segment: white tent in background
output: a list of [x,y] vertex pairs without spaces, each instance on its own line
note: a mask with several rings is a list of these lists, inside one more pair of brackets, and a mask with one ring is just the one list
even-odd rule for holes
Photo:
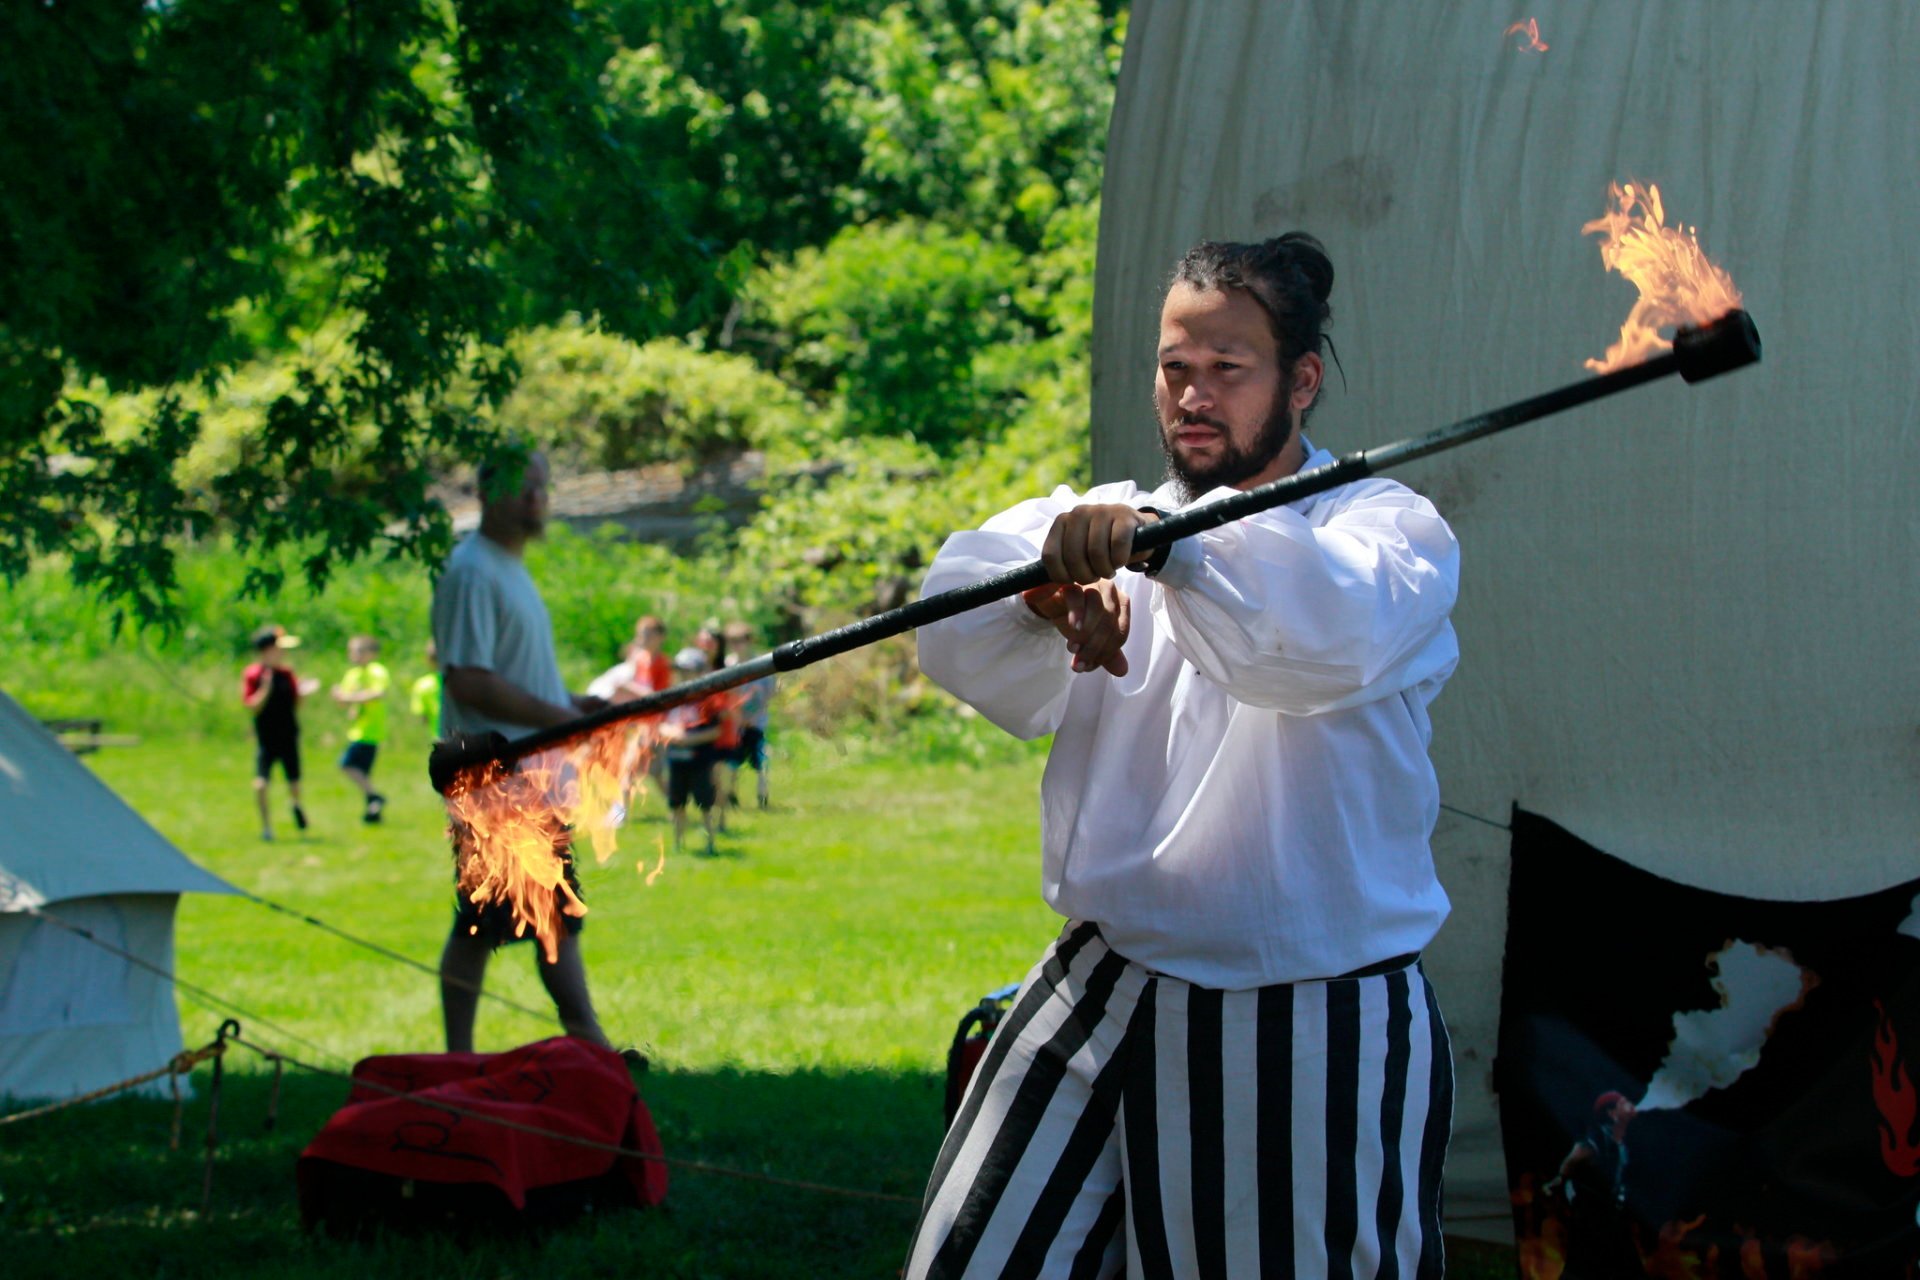
[[172,973],[175,910],[182,891],[234,893],[228,884],[189,861],[6,694],[0,692],[0,1097],[57,1098],[82,1093],[161,1067],[183,1048],[172,982],[70,931],[29,913],[39,908],[160,969]]
[[[1730,270],[1766,342],[1765,364],[1691,389],[1673,379],[1413,465],[1398,476],[1433,497],[1463,541],[1460,670],[1433,710],[1445,813],[1434,843],[1456,912],[1427,959],[1454,1032],[1459,1098],[1448,1172],[1448,1229],[1511,1235],[1492,1079],[1505,919],[1507,836],[1460,813],[1503,822],[1515,802],[1644,870],[1711,890],[1777,899],[1826,899],[1885,888],[1920,869],[1916,726],[1920,721],[1920,613],[1913,601],[1920,277],[1905,260],[1919,233],[1920,8],[1908,5],[1667,4],[1638,0],[1422,5],[1390,0],[1135,0],[1109,139],[1095,297],[1094,478],[1159,478],[1148,409],[1158,304],[1168,268],[1198,238],[1257,240],[1299,226],[1325,241],[1336,267],[1333,332],[1341,361],[1309,434],[1337,454],[1403,438],[1574,381],[1613,339],[1634,298],[1580,227],[1603,213],[1610,180],[1659,183],[1670,221],[1696,226],[1707,253]],[[1572,901],[1564,909],[1633,924],[1633,903]],[[1507,30],[1533,17],[1544,52]]]

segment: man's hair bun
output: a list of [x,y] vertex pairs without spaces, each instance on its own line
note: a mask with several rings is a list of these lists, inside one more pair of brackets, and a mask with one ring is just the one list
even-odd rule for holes
[[1331,319],[1329,300],[1335,271],[1322,243],[1305,231],[1294,231],[1257,243],[1203,241],[1188,252],[1175,267],[1169,285],[1184,283],[1198,290],[1241,289],[1251,295],[1268,314],[1283,364],[1289,366],[1306,352],[1319,353],[1325,344],[1324,329]]

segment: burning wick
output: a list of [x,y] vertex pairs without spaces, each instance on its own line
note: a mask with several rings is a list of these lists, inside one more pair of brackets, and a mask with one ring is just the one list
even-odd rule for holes
[[507,904],[514,916],[516,937],[533,930],[550,962],[556,959],[564,916],[583,917],[587,911],[568,875],[574,837],[584,835],[602,865],[617,851],[617,831],[628,815],[634,784],[644,775],[655,744],[657,719],[619,722],[504,766],[497,761],[457,776],[446,792],[450,836],[455,847],[458,886],[476,905]]
[[[478,906],[505,903],[512,911],[517,937],[532,929],[550,962],[555,959],[565,916],[583,917],[588,910],[569,874],[574,841],[582,835],[592,844],[596,861],[604,866],[618,848],[618,831],[630,814],[635,789],[660,745],[660,714],[616,721],[507,763],[495,760],[457,772],[445,790],[450,836],[455,846],[459,888]],[[662,838],[655,866],[648,872],[643,858],[635,866],[651,886],[663,872],[666,853]],[[709,697],[717,705],[738,706],[743,694],[721,692]]]
[[1727,273],[1704,257],[1694,228],[1665,227],[1662,199],[1657,184],[1609,184],[1610,212],[1582,226],[1582,234],[1601,233],[1600,253],[1605,267],[1622,275],[1636,287],[1640,295],[1621,328],[1619,340],[1609,347],[1601,359],[1584,361],[1587,370],[1603,374],[1638,363],[1672,347],[1672,340],[1661,332],[1684,326],[1705,326],[1741,306],[1742,296]]
[[1508,27],[1503,33],[1503,37],[1522,36],[1524,40],[1515,40],[1514,47],[1516,51],[1522,52],[1545,53],[1550,47],[1540,39],[1537,18],[1527,18]]

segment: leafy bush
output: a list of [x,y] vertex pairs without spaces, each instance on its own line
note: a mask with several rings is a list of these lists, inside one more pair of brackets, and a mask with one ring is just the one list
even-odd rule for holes
[[777,358],[785,373],[803,387],[837,402],[839,430],[849,437],[908,436],[946,453],[961,442],[989,434],[1000,419],[993,389],[976,375],[975,360],[984,347],[1013,338],[1021,326],[1011,295],[1025,273],[1019,253],[974,234],[911,220],[842,229],[824,248],[801,250],[792,260],[767,267],[751,286],[752,316],[769,324],[787,344]]
[[520,437],[547,443],[560,469],[625,469],[664,461],[691,467],[745,449],[803,450],[811,438],[810,413],[800,394],[741,354],[709,351],[680,338],[662,338],[641,344],[575,323],[530,331],[513,344],[523,376],[496,413],[497,421]]

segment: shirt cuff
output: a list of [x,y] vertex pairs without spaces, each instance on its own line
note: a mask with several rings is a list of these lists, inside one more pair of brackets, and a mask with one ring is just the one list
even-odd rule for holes
[[1016,623],[1022,630],[1035,634],[1052,633],[1054,629],[1051,622],[1035,613],[1028,605],[1024,597],[1024,593],[1016,593],[1006,599]]
[[1201,535],[1196,534],[1178,540],[1170,545],[1168,558],[1157,574],[1153,575],[1153,580],[1167,587],[1178,588],[1190,585],[1198,574],[1203,557],[1201,545]]

